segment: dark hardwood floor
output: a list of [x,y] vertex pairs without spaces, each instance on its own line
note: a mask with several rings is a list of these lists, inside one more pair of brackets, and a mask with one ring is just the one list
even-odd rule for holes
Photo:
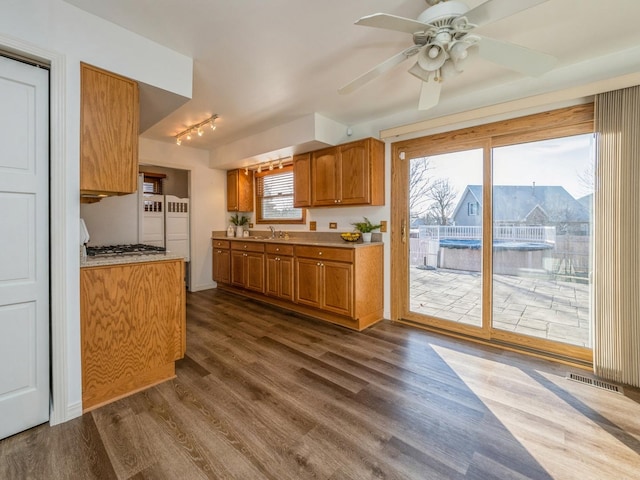
[[361,479],[640,479],[640,393],[628,387],[622,395],[567,380],[565,366],[444,337],[385,321],[361,333],[304,318],[213,289],[188,295],[187,357],[178,363],[177,378],[101,408],[57,427],[40,426],[0,442],[0,479],[296,479],[356,480]]

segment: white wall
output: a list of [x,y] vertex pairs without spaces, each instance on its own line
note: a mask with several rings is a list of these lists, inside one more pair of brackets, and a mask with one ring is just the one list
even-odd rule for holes
[[183,96],[191,97],[193,64],[191,59],[84,12],[60,0],[4,0],[0,17],[0,48],[12,51],[43,51],[41,58],[58,58],[61,71],[53,72],[61,82],[51,94],[51,103],[60,102],[60,115],[52,120],[56,122],[53,130],[62,130],[59,148],[52,160],[52,172],[63,170],[60,181],[52,184],[52,202],[61,202],[61,213],[50,221],[62,230],[60,245],[51,255],[66,258],[61,272],[52,271],[53,281],[63,284],[59,290],[63,292],[64,319],[54,320],[53,328],[61,327],[64,333],[61,350],[65,356],[62,375],[57,376],[54,369],[54,400],[60,396],[59,387],[64,390],[63,395],[66,405],[54,405],[54,418],[65,420],[81,413],[81,379],[79,301],[79,168],[80,60]]
[[191,215],[191,271],[190,286],[191,292],[215,287],[212,277],[212,260],[211,235],[212,230],[225,230],[228,225],[226,207],[226,171],[209,168],[209,151],[183,146],[178,146],[174,143],[162,142],[141,138],[139,148],[139,163],[189,170]]

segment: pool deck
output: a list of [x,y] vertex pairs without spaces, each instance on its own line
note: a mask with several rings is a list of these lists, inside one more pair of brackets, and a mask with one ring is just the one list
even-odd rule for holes
[[[574,345],[590,347],[589,322],[589,286],[581,283],[506,275],[494,275],[494,315],[493,323],[495,327],[503,330]],[[411,266],[410,273],[410,305],[413,312],[467,324],[480,326],[482,310],[481,285],[480,273],[437,269],[438,270],[422,270]]]

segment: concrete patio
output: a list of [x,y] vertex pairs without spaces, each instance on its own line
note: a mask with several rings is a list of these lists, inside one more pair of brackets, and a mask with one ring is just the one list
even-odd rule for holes
[[[504,275],[495,275],[493,287],[494,291],[494,301],[493,324],[495,328],[536,337],[567,343],[572,345],[590,347],[589,310],[589,286],[586,284],[555,280]],[[481,290],[481,277],[479,273],[438,269],[428,270],[410,267],[410,307],[413,312],[471,325],[480,326],[482,305]]]

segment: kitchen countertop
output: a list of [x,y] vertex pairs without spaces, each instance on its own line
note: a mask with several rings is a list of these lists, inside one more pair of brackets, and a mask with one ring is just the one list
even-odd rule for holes
[[108,266],[113,265],[118,265],[159,261],[184,259],[184,255],[173,254],[169,252],[167,253],[135,255],[124,255],[101,257],[91,257],[81,258],[80,267]]
[[344,248],[356,248],[367,247],[382,244],[382,242],[377,241],[367,242],[360,241],[356,242],[348,242],[341,239],[337,241],[333,239],[326,240],[314,239],[308,239],[296,237],[292,237],[288,239],[263,237],[258,236],[242,237],[228,237],[224,235],[218,235],[214,234],[211,239],[218,240],[222,240],[244,242],[275,243],[297,245],[318,246]]

